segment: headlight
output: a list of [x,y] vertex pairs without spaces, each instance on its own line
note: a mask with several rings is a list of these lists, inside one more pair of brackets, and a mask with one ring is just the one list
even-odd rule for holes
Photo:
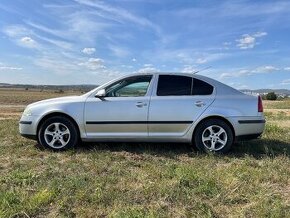
[[25,109],[23,113],[23,116],[31,116],[32,115],[32,111],[29,109]]

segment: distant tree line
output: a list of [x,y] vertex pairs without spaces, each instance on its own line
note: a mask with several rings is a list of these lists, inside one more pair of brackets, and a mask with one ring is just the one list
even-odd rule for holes
[[272,100],[273,101],[278,99],[277,93],[276,95],[275,92],[270,92],[264,95],[262,95],[262,99],[265,100]]

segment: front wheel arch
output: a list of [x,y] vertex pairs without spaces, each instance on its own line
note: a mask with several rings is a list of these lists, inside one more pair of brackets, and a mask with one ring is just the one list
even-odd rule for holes
[[41,118],[41,119],[38,123],[37,128],[36,135],[38,135],[38,133],[42,124],[49,118],[53,117],[60,116],[64,117],[68,119],[73,123],[77,130],[79,139],[80,141],[80,130],[78,125],[76,121],[70,116],[64,113],[60,112],[55,112],[47,114],[45,116]]

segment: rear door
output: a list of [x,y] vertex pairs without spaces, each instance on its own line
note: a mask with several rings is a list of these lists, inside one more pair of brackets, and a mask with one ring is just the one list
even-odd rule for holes
[[150,102],[148,123],[149,135],[151,137],[175,137],[182,136],[185,134],[192,124],[214,100],[214,88],[203,81],[190,77],[192,76],[174,75],[159,75],[158,81],[152,94]]

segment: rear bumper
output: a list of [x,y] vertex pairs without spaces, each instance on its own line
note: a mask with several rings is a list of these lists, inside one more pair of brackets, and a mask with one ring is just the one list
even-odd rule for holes
[[235,141],[246,141],[250,140],[257,139],[260,137],[261,137],[262,133],[258,133],[260,134],[255,134],[245,135],[237,136],[235,139]]
[[238,123],[241,124],[252,124],[265,123],[266,122],[265,119],[262,119],[258,120],[239,120]]
[[264,117],[262,116],[257,117],[253,116],[254,117],[230,117],[229,119],[232,124],[235,131],[235,136],[238,138],[256,138],[262,134],[265,128],[265,124],[266,122]]

